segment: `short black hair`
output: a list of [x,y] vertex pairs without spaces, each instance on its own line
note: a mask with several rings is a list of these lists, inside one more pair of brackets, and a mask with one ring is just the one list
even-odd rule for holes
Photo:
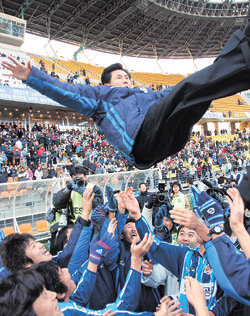
[[173,189],[173,186],[177,185],[177,187],[178,185],[181,192],[182,187],[181,189],[181,184],[177,181],[176,181],[172,183],[171,186]]
[[129,223],[132,223],[130,222],[136,223],[136,219],[133,217],[128,217],[126,221],[124,226]]
[[101,81],[103,85],[106,84],[110,83],[111,79],[111,73],[116,70],[123,70],[129,77],[129,79],[131,79],[131,75],[130,74],[127,70],[123,68],[122,64],[118,63],[116,63],[109,66],[104,69],[102,74],[101,77]]
[[71,177],[77,175],[82,174],[86,176],[87,174],[86,168],[80,165],[76,165],[72,167],[69,172],[70,172],[70,175]]
[[41,274],[44,280],[46,289],[50,291],[62,294],[66,293],[68,290],[67,286],[62,282],[60,280],[58,272],[59,266],[58,264],[52,261],[48,261],[46,262],[42,262],[34,266],[34,268],[37,272]]
[[33,308],[33,304],[36,300],[42,293],[44,289],[44,280],[42,276],[37,272],[31,268],[32,269],[23,269],[19,271],[13,273],[4,279],[0,283],[0,307],[1,315],[12,316],[37,316]]
[[33,264],[33,260],[26,256],[26,248],[30,241],[31,240],[35,240],[35,238],[31,235],[29,234],[25,234],[15,233],[8,236],[2,241],[0,251],[3,266],[7,268],[8,270],[12,272],[17,271],[23,268],[28,264]]
[[193,181],[194,182],[192,177],[187,177],[186,179],[186,183],[191,184],[189,185],[193,185]]
[[59,251],[63,250],[63,249],[67,242],[67,237],[68,229],[69,229],[73,228],[73,224],[69,224],[61,229],[58,233],[55,239],[53,247],[53,253],[57,254]]
[[177,229],[177,238],[181,230],[184,226],[185,225],[180,225]]
[[146,187],[146,183],[145,182],[141,182],[139,185],[139,189],[141,186],[141,185],[145,185]]

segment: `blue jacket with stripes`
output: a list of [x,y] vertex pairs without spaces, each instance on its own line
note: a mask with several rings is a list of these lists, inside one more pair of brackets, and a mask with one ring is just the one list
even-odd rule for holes
[[[210,309],[214,306],[216,300],[217,284],[214,274],[206,258],[206,254],[202,256],[199,251],[193,248],[182,245],[165,243],[155,237],[153,244],[150,250],[150,253],[154,259],[170,271],[179,279],[180,285],[180,302],[184,313],[194,313],[193,305],[189,304],[187,299],[184,281],[186,276],[191,276],[197,279],[203,286],[205,291],[207,307]],[[143,216],[139,221],[136,222],[136,226],[141,239],[144,237],[145,233],[152,233],[148,224]]]
[[78,84],[74,85],[60,82],[57,78],[51,77],[32,66],[31,73],[26,84],[55,101],[70,108],[79,113],[89,117],[93,118],[100,130],[112,145],[123,154],[123,156],[133,163],[134,160],[131,154],[136,136],[144,120],[146,114],[150,107],[168,94],[172,90],[171,86],[163,91],[156,91],[146,88],[128,88],[112,86],[94,86]]

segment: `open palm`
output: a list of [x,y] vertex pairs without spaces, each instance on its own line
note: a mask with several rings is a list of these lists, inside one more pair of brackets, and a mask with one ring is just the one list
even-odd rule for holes
[[4,59],[1,63],[4,68],[12,72],[11,73],[10,75],[15,77],[20,80],[25,81],[29,78],[31,71],[31,66],[30,61],[26,62],[28,63],[24,65],[18,62],[17,60],[10,56],[7,57],[12,61],[12,63],[5,60]]

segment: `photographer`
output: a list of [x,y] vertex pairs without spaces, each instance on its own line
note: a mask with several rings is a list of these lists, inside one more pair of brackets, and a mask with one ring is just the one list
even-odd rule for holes
[[159,180],[158,185],[158,192],[154,193],[152,193],[147,204],[146,203],[142,213],[142,214],[147,220],[151,226],[155,226],[155,217],[157,213],[162,205],[166,205],[168,210],[169,208],[170,210],[170,205],[168,196],[168,192],[169,191],[165,190],[166,186],[165,180]]
[[[53,200],[54,210],[62,210],[64,211],[54,213],[54,218],[50,223],[51,234],[56,234],[58,230],[60,220],[60,226],[65,226],[70,223],[74,223],[82,211],[82,195],[86,187],[93,187],[93,192],[95,195],[92,204],[92,209],[104,203],[103,194],[99,187],[95,185],[87,184],[86,170],[83,166],[77,165],[71,168],[70,173],[72,180],[67,181],[66,188],[59,191],[53,196]],[[64,218],[61,216],[65,214]]]

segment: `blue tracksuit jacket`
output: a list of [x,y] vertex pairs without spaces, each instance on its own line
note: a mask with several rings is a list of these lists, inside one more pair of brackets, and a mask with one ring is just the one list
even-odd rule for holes
[[208,258],[220,287],[224,290],[225,294],[230,296],[240,302],[249,306],[250,304],[250,259],[247,260],[243,253],[239,253],[228,236],[225,234],[217,238],[206,243],[205,246],[207,252]]
[[94,119],[100,130],[114,147],[120,151],[129,161],[134,162],[131,152],[137,134],[144,120],[146,114],[150,107],[168,94],[172,88],[168,88],[163,91],[156,91],[146,88],[127,88],[112,86],[92,86],[79,84],[73,85],[61,82],[57,79],[47,75],[36,68],[32,67],[31,73],[26,83],[27,84],[41,93],[63,105],[67,106],[77,112]]
[[[206,296],[206,302],[209,309],[213,306],[216,300],[217,284],[214,274],[206,258],[206,253],[203,257],[198,250],[182,245],[165,243],[155,237],[154,242],[150,250],[150,253],[155,260],[171,272],[179,279],[180,285],[180,302],[184,313],[194,313],[193,305],[189,304],[185,292],[185,284],[184,286],[185,276],[191,276],[197,279],[203,285]],[[143,216],[136,224],[138,232],[142,240],[145,233],[152,233],[148,224]]]
[[[88,310],[88,309],[78,306],[70,299],[70,305],[67,303],[59,303],[59,305],[62,309],[64,315],[82,315],[90,313],[91,316],[92,312],[95,315],[101,315],[110,308],[113,311],[117,311],[122,310],[131,311],[135,310],[139,302],[140,293],[141,285],[141,273],[135,270],[130,269],[128,274],[126,280],[125,284],[123,288],[120,292],[115,302],[107,305],[103,310],[99,311]],[[78,291],[80,292],[85,289],[83,283],[83,289],[79,288]]]
[[115,309],[115,305],[113,304],[109,304],[105,309],[96,311],[81,307],[76,304],[72,302],[67,302],[69,303],[58,303],[58,305],[65,316],[83,316],[87,315],[92,316],[99,316],[103,315],[103,313],[109,309],[115,310],[116,312],[115,316],[131,316],[135,315],[148,316],[154,316],[154,313],[150,312],[145,312],[139,313],[128,311],[124,311]]

